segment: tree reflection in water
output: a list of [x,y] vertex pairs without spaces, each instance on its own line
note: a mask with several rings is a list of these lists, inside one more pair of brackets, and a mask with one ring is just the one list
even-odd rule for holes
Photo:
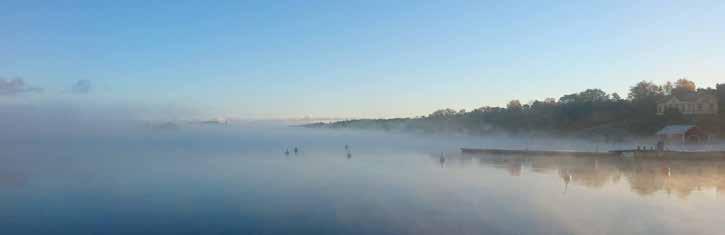
[[555,173],[562,179],[565,191],[569,184],[580,185],[591,188],[600,188],[609,184],[617,183],[624,179],[629,185],[631,191],[641,195],[650,195],[657,192],[664,192],[668,194],[674,194],[681,198],[685,199],[694,191],[713,189],[719,195],[725,188],[725,158],[701,159],[686,159],[636,158],[624,158],[616,156],[606,157],[572,156],[530,156],[465,154],[447,158],[447,164],[454,165],[467,165],[477,162],[482,165],[506,170],[512,176],[519,176],[525,171],[530,171],[535,173],[550,174]]

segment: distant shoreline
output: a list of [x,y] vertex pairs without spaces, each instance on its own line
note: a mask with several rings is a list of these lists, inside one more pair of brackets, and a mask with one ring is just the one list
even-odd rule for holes
[[[680,79],[675,82],[658,85],[644,80],[631,87],[626,99],[615,93],[609,94],[599,89],[588,89],[581,92],[565,95],[558,99],[550,98],[536,100],[523,104],[517,100],[513,100],[505,107],[493,107],[485,106],[469,111],[464,110],[442,109],[425,116],[410,118],[372,119],[359,119],[325,122],[318,122],[300,125],[307,128],[361,129],[419,133],[452,133],[476,136],[503,133],[526,135],[543,133],[547,134],[602,139],[606,141],[620,141],[628,137],[636,138],[651,137],[659,130],[668,125],[688,124],[697,126],[714,137],[725,138],[725,107],[725,84],[717,84],[715,88],[696,88],[694,83],[685,79]],[[670,107],[663,111],[661,103],[671,97],[706,95],[717,98],[719,113],[704,115],[685,115],[678,110]]]

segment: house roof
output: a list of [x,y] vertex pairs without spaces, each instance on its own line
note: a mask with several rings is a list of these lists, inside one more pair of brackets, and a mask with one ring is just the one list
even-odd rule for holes
[[684,134],[691,129],[696,127],[693,125],[671,125],[665,127],[656,133],[658,135],[667,135],[680,134]]

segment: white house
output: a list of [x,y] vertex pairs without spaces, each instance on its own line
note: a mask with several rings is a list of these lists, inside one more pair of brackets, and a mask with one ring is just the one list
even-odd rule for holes
[[680,113],[688,115],[713,115],[718,113],[718,100],[715,96],[709,95],[703,95],[694,94],[686,96],[670,96],[663,100],[657,104],[657,115],[663,115],[667,109],[677,109]]

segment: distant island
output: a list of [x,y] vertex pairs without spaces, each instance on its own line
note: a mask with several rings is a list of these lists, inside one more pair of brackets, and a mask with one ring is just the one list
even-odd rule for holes
[[592,138],[601,138],[614,141],[630,136],[651,136],[660,129],[668,125],[687,124],[696,125],[715,137],[725,137],[725,107],[725,84],[716,84],[715,88],[697,88],[694,82],[683,78],[676,81],[659,85],[648,81],[642,81],[631,87],[625,99],[616,93],[609,94],[600,89],[589,89],[576,93],[564,95],[558,99],[552,98],[536,100],[523,104],[518,100],[512,100],[504,107],[481,107],[471,111],[447,109],[438,110],[426,116],[410,118],[376,119],[360,119],[339,121],[326,123],[322,122],[307,124],[303,126],[314,128],[347,128],[422,133],[444,133],[478,135],[484,135],[497,133],[530,134],[541,133]]

